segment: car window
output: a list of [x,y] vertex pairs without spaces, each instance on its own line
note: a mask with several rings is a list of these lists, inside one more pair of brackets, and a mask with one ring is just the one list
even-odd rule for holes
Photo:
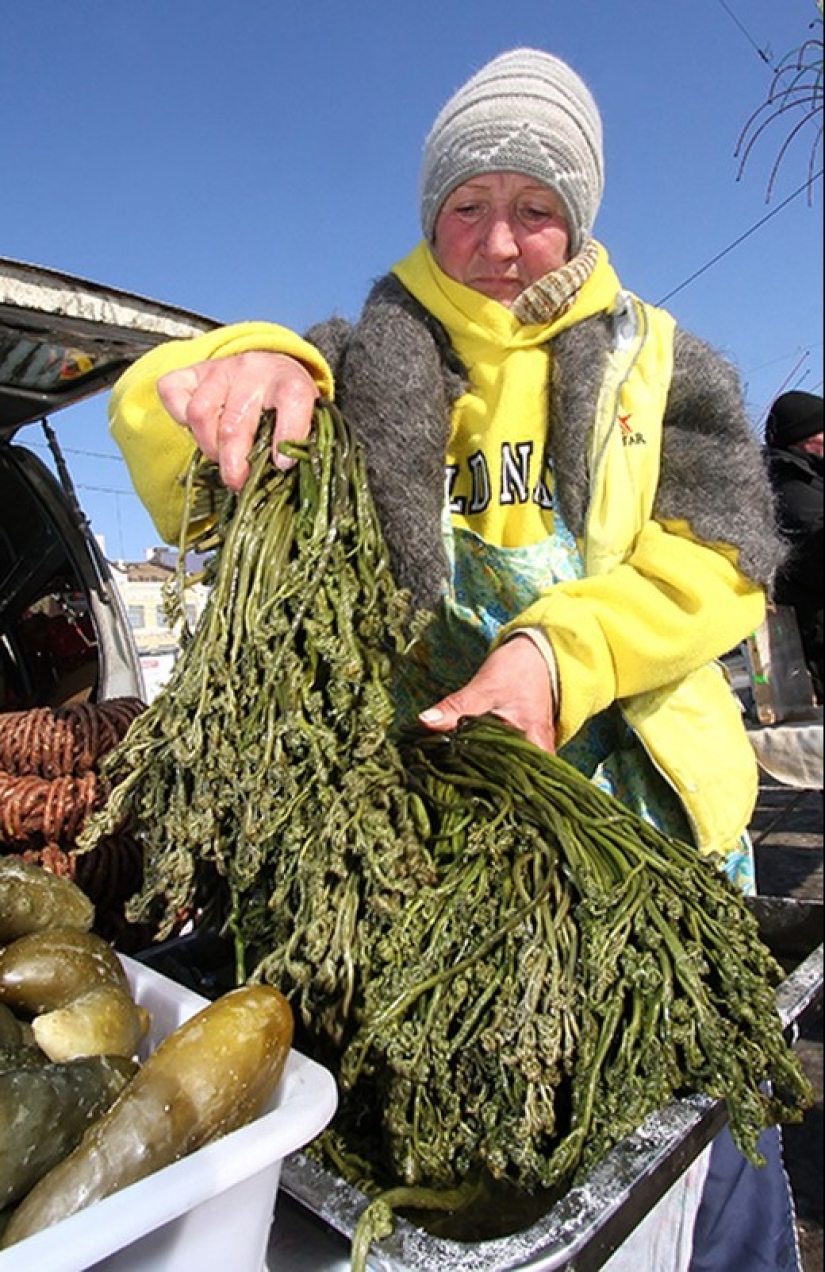
[[72,700],[84,700],[94,693],[99,671],[98,639],[88,603],[88,593],[58,527],[32,489],[20,479],[18,471],[6,458],[7,451],[0,447],[0,506],[4,511],[0,531],[0,711],[27,709],[33,706],[58,706]]

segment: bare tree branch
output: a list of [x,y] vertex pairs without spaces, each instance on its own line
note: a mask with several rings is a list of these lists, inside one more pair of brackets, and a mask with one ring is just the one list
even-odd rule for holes
[[[808,202],[811,203],[816,161],[822,139],[823,79],[822,0],[817,0],[818,16],[809,26],[820,26],[820,37],[807,37],[802,44],[784,57],[776,67],[767,97],[748,119],[737,142],[734,156],[740,159],[737,180],[741,177],[755,145],[768,129],[781,119],[791,126],[781,144],[769,174],[766,201],[770,201],[780,168],[788,155],[793,142],[804,133],[813,131],[807,167]],[[790,112],[802,116],[794,121],[786,119]]]

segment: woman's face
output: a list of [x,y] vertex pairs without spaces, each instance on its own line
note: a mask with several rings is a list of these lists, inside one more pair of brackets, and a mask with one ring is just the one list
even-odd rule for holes
[[449,195],[440,209],[435,226],[433,253],[440,268],[453,279],[509,307],[526,287],[547,273],[566,263],[569,258],[569,229],[561,202],[554,192],[532,179],[515,173],[505,172],[479,175],[463,183]]

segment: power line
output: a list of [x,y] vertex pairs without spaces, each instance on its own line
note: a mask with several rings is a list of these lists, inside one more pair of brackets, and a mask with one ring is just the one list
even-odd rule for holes
[[[77,488],[96,493],[103,493],[112,495],[139,498],[134,489],[119,489],[77,481],[73,482]],[[102,459],[111,460],[125,465],[125,460],[120,456],[91,451],[70,447],[61,447],[62,452],[66,455],[91,459]],[[43,451],[48,452],[48,447],[41,443],[26,440],[26,449],[33,451]]]
[[[772,404],[781,393],[786,389],[797,374],[809,356],[811,350],[806,350],[799,359],[772,396],[770,400],[763,410],[757,422],[757,427],[763,426],[768,415]],[[807,369],[802,378],[803,380],[808,373]]]
[[811,185],[822,176],[822,169],[806,182],[730,244],[676,287],[655,303],[662,305],[717,263],[787,206],[794,199],[804,191],[810,189]]
[[91,458],[105,460],[109,460],[120,463],[125,462],[122,456],[114,454],[83,450],[76,448],[62,446],[61,449],[67,454],[81,455],[86,458]]
[[721,6],[728,14],[761,58],[766,64],[771,65],[771,58],[769,54],[758,45],[742,22],[723,0],[717,0]]
[[[74,447],[61,445],[61,449],[64,454],[80,456],[87,458],[113,461],[122,464],[126,462],[121,455],[86,450]],[[48,448],[41,443],[26,441],[27,448],[33,450],[47,450]]]
[[[779,365],[785,365],[790,357],[795,356],[800,352],[800,346],[797,346],[794,350],[777,356],[756,365],[747,367],[745,371],[749,374],[766,370]],[[804,351],[808,357],[816,349],[821,348],[823,341],[814,341]]]
[[123,490],[101,486],[93,485],[82,482],[76,482],[76,488],[95,493],[102,493],[119,496],[125,496],[139,498],[134,490]]

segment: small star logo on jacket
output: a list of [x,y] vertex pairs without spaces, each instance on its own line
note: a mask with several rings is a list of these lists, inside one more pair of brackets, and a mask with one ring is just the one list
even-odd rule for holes
[[627,446],[643,444],[646,444],[646,440],[642,433],[632,427],[630,422],[631,418],[631,414],[622,415],[620,413],[617,417],[617,421],[621,432],[623,444]]

